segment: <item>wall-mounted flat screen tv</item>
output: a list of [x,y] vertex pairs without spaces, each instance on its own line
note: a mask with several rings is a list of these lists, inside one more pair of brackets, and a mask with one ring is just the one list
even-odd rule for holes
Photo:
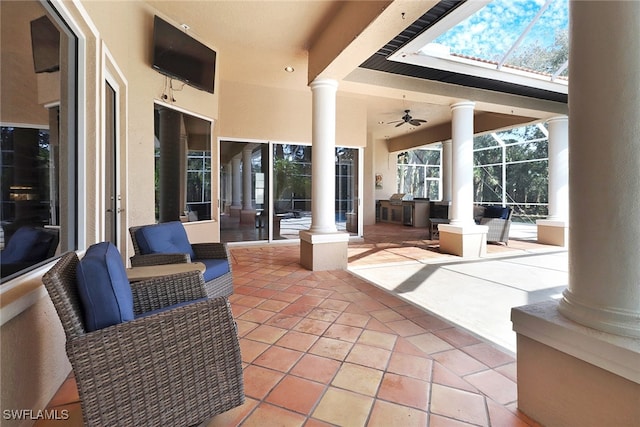
[[182,81],[196,88],[209,92],[214,94],[214,87],[216,56],[216,52],[169,23],[155,15],[154,21],[153,68],[168,76]]

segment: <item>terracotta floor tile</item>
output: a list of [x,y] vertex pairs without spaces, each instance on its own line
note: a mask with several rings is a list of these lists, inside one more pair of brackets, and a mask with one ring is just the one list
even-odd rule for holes
[[359,327],[365,327],[371,316],[366,315],[356,314],[344,312],[337,320],[336,318],[336,323],[350,326]]
[[464,379],[476,387],[480,391],[490,398],[499,403],[504,405],[513,402],[517,400],[517,388],[516,383],[497,372],[490,370],[485,371],[465,376]]
[[515,362],[511,363],[494,368],[495,371],[500,373],[514,382],[517,382],[517,364],[518,363]]
[[69,376],[58,390],[55,395],[49,403],[48,407],[55,407],[63,405],[67,405],[73,403],[79,402],[80,400],[76,382],[74,376]]
[[282,301],[270,299],[265,301],[257,306],[257,308],[259,308],[263,310],[273,311],[274,312],[278,312],[285,308],[289,305],[289,303]]
[[394,352],[391,355],[387,370],[389,372],[407,376],[428,381],[431,379],[431,375],[433,364],[432,360],[424,357],[415,356],[413,355]]
[[269,344],[273,344],[283,336],[287,331],[286,329],[278,328],[273,326],[267,325],[261,325],[246,335],[246,338],[257,341],[263,342]]
[[452,349],[454,348],[450,344],[434,335],[432,333],[428,333],[410,337],[406,339],[413,344],[419,349],[423,351],[428,354],[431,354]]
[[437,336],[441,338],[457,348],[471,345],[480,343],[481,341],[477,338],[470,334],[458,328],[452,327],[454,328],[449,328],[437,330],[432,333]]
[[265,351],[269,346],[268,344],[251,340],[244,338],[240,338],[239,342],[241,351],[242,361],[246,363],[250,363],[257,357]]
[[271,289],[266,289],[262,288],[257,290],[252,294],[252,296],[259,297],[267,299],[269,299],[279,293],[275,290]]
[[[313,296],[309,295],[305,295],[296,301],[298,303],[310,305],[316,307],[323,302],[325,298],[321,297]],[[308,292],[308,290],[305,291]]]
[[345,341],[354,342],[358,339],[363,330],[363,329],[350,326],[337,324],[333,324],[325,331],[324,336],[329,338],[333,338]]
[[492,426],[517,427],[529,427],[529,424],[507,409],[506,407],[495,402],[490,399],[487,399],[487,405],[489,414],[489,418]]
[[236,319],[236,323],[238,328],[238,336],[240,337],[244,337],[245,335],[253,330],[259,326],[259,323],[251,322],[239,319]]
[[268,369],[253,365],[249,365],[244,371],[244,377],[245,395],[261,400],[272,390],[279,381],[283,378],[284,374]]
[[375,311],[370,312],[371,316],[375,318],[384,323],[393,321],[404,320],[403,316],[390,308],[386,308],[386,309]]
[[473,424],[484,426],[488,426],[488,419],[485,404],[485,399],[482,395],[468,392],[436,384],[432,384],[430,412]]
[[515,362],[515,358],[495,348],[485,342],[463,347],[460,349],[462,350],[486,365],[492,368],[506,364]]
[[221,414],[215,416],[206,423],[201,424],[199,427],[227,427],[240,425],[241,421],[256,408],[260,401],[247,397],[246,396],[244,404]]
[[246,312],[239,316],[240,319],[258,323],[264,323],[275,314],[270,311],[258,309],[254,308]]
[[408,319],[419,317],[425,315],[425,309],[420,308],[413,305],[407,304],[394,308],[395,311],[401,314]]
[[265,324],[285,329],[290,329],[296,325],[303,318],[301,317],[288,315],[279,313],[274,315],[265,322]]
[[284,378],[271,392],[265,400],[273,404],[305,415],[309,413],[317,403],[325,388],[323,384],[318,383],[301,378],[289,375]]
[[291,369],[290,373],[302,377],[316,381],[327,385],[334,377],[341,365],[339,361],[329,358],[318,356],[311,354],[305,354],[295,366]]
[[414,344],[410,342],[405,338],[399,337],[396,342],[396,345],[393,352],[397,352],[405,354],[409,354],[417,356],[422,357],[428,356],[428,354],[420,349]]
[[300,296],[301,295],[297,294],[286,292],[279,292],[273,296],[272,299],[288,302],[290,303],[296,301]]
[[287,373],[296,362],[301,358],[303,354],[302,352],[276,346],[272,346],[264,352],[253,361],[253,364]]
[[451,326],[450,324],[434,316],[426,314],[428,315],[419,316],[411,320],[428,331],[432,331],[441,329],[450,328]]
[[334,427],[334,425],[318,420],[311,418],[309,418],[306,422],[304,426],[305,427]]
[[295,325],[293,329],[297,331],[317,335],[322,335],[327,330],[331,323],[325,321],[313,319],[302,319],[299,323]]
[[433,363],[432,379],[432,383],[435,383],[456,388],[467,391],[477,393],[478,391],[474,386],[469,383],[460,376],[454,373],[442,365],[438,361]]
[[281,309],[281,313],[294,316],[304,317],[310,313],[315,307],[315,306],[302,303],[298,300],[282,310]]
[[367,330],[380,332],[395,335],[397,335],[397,333],[385,324],[374,318],[371,318],[367,324],[366,327]]
[[382,348],[389,350],[393,349],[394,346],[397,339],[396,335],[375,331],[368,330],[364,330],[357,342],[361,344]]
[[428,409],[430,382],[416,379],[387,372],[384,375],[383,380],[378,393],[378,397],[382,399],[403,405],[426,411]]
[[378,390],[383,374],[381,370],[366,367],[349,363],[344,363],[339,370],[331,384],[336,387],[356,392],[369,396],[375,396]]
[[347,362],[349,362],[365,366],[381,370],[385,370],[388,364],[389,359],[391,355],[391,351],[376,347],[360,344],[355,344],[346,359]]
[[260,297],[256,297],[252,295],[248,295],[250,296],[245,296],[235,301],[236,304],[254,308],[261,304],[265,301],[265,299]]
[[456,420],[446,417],[434,414],[430,414],[429,418],[429,422],[428,426],[431,427],[476,427],[476,425]]
[[374,399],[366,396],[348,391],[330,387],[324,395],[312,415],[315,418],[336,425],[357,427],[364,426],[366,422],[373,404]]
[[404,337],[416,335],[423,334],[427,332],[424,328],[407,319],[388,322],[385,324],[396,333],[399,335]]
[[310,348],[309,353],[338,360],[344,360],[354,344],[347,342],[329,338],[322,337]]
[[350,302],[331,299],[325,299],[319,306],[319,307],[338,311],[343,311],[349,306]]
[[426,412],[405,406],[379,400],[377,400],[374,404],[368,425],[373,426],[384,426],[421,427],[428,426],[428,416]]
[[272,405],[264,403],[261,403],[247,418],[242,425],[245,427],[264,427],[269,425],[273,425],[274,420],[277,420],[277,425],[280,427],[298,427],[303,425],[305,421],[305,417],[304,416],[288,410]]
[[446,351],[440,352],[432,355],[433,359],[437,361],[442,365],[456,374],[462,376],[489,369],[488,367],[465,353],[457,349],[454,349]]
[[231,307],[233,315],[236,319],[244,313],[250,310],[251,310],[251,308],[233,303],[232,302]]
[[295,331],[289,331],[281,338],[275,343],[279,346],[291,349],[300,351],[305,352],[316,342],[319,337],[316,335]]
[[326,309],[318,307],[316,307],[306,316],[309,318],[331,322],[335,321],[341,314],[341,312],[333,310]]

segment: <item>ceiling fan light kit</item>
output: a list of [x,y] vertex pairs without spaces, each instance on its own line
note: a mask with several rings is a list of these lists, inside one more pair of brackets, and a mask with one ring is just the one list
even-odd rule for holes
[[410,114],[410,110],[406,109],[408,110],[403,110],[405,111],[405,115],[399,120],[390,122],[387,124],[392,124],[397,123],[395,127],[398,127],[406,123],[408,123],[414,126],[419,126],[423,123],[427,123],[427,120],[419,119],[414,119]]

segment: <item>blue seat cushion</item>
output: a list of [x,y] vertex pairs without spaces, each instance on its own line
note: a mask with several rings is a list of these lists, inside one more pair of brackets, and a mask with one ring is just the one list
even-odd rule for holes
[[160,313],[180,307],[195,303],[202,301],[206,301],[208,299],[205,297],[203,298],[198,299],[191,301],[187,301],[176,304],[170,306],[164,307],[146,312],[140,314],[136,316],[136,319],[145,317]]
[[493,206],[487,206],[482,217],[487,218],[492,218],[509,219],[510,207]]
[[25,226],[19,228],[13,235],[2,252],[1,260],[2,264],[6,264],[24,262],[38,262],[46,259],[48,253],[53,240],[54,236],[42,229],[34,227]]
[[181,222],[177,221],[171,222],[161,223],[142,227],[135,231],[136,238],[141,254],[184,253],[189,254],[192,260],[196,257],[187,236],[185,229]]
[[130,284],[128,280],[123,262],[116,247],[111,242],[102,242],[89,247],[79,264],[76,272],[78,291],[83,310],[86,330],[93,331],[134,319],[133,300]]
[[193,261],[203,263],[206,267],[203,277],[206,282],[221,276],[229,272],[230,270],[228,261],[225,259],[197,259]]

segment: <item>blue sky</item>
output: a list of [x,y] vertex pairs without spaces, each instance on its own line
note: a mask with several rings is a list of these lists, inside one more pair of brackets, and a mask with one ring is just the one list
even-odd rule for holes
[[[450,47],[452,52],[494,60],[501,57],[511,46],[544,4],[546,0],[494,0],[481,10],[436,39],[434,43],[442,44]],[[524,41],[523,46],[537,40],[540,45],[547,46],[553,43],[556,29],[568,27],[568,0],[553,0],[550,5]]]

